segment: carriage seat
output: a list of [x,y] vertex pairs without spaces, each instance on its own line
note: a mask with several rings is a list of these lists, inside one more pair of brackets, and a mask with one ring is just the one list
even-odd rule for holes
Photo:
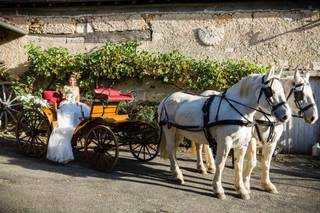
[[43,99],[47,100],[48,104],[52,107],[50,109],[48,108],[43,109],[43,110],[47,117],[52,127],[56,127],[57,125],[57,119],[56,114],[59,105],[62,100],[62,96],[60,92],[47,90],[42,93]]
[[102,88],[98,88],[94,91],[96,95],[101,95],[105,97],[109,100],[116,101],[120,101],[125,100],[129,101],[134,100],[134,96],[132,94],[128,93],[122,93],[121,91],[109,88],[100,87]]
[[43,98],[51,105],[55,105],[55,104],[59,105],[62,100],[62,94],[60,92],[56,91],[53,91],[47,90],[43,92]]

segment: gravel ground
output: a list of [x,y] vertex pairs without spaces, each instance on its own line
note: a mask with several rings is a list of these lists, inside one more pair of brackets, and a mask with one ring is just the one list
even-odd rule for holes
[[[262,191],[259,182],[260,174],[258,166],[254,171],[252,182],[251,200],[240,200],[234,189],[233,183],[234,175],[233,170],[229,166],[224,170],[223,179],[223,185],[228,199],[221,201],[213,196],[211,183],[213,174],[201,175],[195,171],[195,157],[186,152],[178,152],[179,163],[183,171],[186,184],[181,186],[170,182],[169,175],[169,161],[158,158],[148,163],[141,163],[134,159],[126,150],[122,150],[117,166],[109,173],[102,173],[91,169],[86,163],[84,157],[77,153],[76,160],[65,166],[54,164],[44,159],[27,158],[15,152],[15,142],[0,139],[0,212],[128,212],[132,213],[137,212],[149,213],[156,212],[170,213],[175,212],[284,212],[320,212],[320,161],[306,156],[295,156],[281,155],[272,164],[271,177],[273,182],[277,187],[280,193],[275,195]],[[231,165],[230,158],[226,165]]]

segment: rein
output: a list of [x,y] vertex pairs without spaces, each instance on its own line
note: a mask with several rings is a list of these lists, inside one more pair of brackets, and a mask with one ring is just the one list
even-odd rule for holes
[[[256,123],[255,126],[259,140],[264,143],[271,143],[274,136],[274,132],[275,126],[281,124],[278,122],[272,122],[269,118],[265,112],[264,116],[267,120],[268,121],[262,120],[255,120]],[[303,118],[302,114],[307,110],[315,105],[315,103],[312,103],[304,107],[302,107],[300,102],[304,99],[304,95],[303,91],[305,85],[310,85],[304,83],[296,84],[294,83],[286,99],[287,101],[292,95],[293,93],[295,101],[294,102],[299,110],[298,115],[292,114],[292,117],[301,118]],[[270,128],[269,134],[267,139],[268,140],[264,141],[261,136],[261,133],[258,126],[266,126]],[[302,90],[298,90],[299,87],[303,87]]]
[[[304,94],[303,92],[305,85],[310,85],[305,83],[295,84],[295,82],[289,93],[287,97],[287,101],[289,99],[292,94],[294,94],[294,102],[299,110],[298,115],[291,115],[294,117],[302,118],[302,116],[301,115],[307,110],[315,105],[315,103],[312,103],[304,107],[302,107],[301,102],[304,98]],[[302,87],[302,90],[298,90],[299,87]]]
[[[237,104],[261,113],[266,117],[271,115],[258,108],[251,107],[244,104],[238,101],[226,97],[227,89],[220,95],[212,95],[208,97],[204,104],[202,108],[203,116],[203,126],[195,125],[185,126],[187,125],[180,125],[169,121],[168,113],[164,104],[170,96],[166,97],[163,102],[163,106],[160,114],[160,118],[164,110],[165,116],[165,120],[160,120],[159,125],[162,128],[163,125],[168,125],[169,130],[172,126],[179,129],[184,130],[196,132],[203,131],[206,137],[211,148],[215,149],[217,144],[215,138],[210,134],[209,128],[220,125],[234,125],[251,127],[256,126],[255,121],[251,121],[236,108],[233,103]],[[266,82],[263,75],[262,80],[263,87],[260,90],[259,97],[257,101],[258,104],[263,93],[264,93],[268,103],[271,107],[272,111],[276,110],[279,107],[285,104],[287,102],[281,102],[275,105],[272,104],[271,97],[273,96],[273,92],[271,88],[274,79],[280,80],[277,78],[273,78],[267,81]],[[234,110],[245,120],[219,120],[219,114],[222,100],[225,100],[233,110]],[[217,111],[214,122],[209,122],[210,112],[210,107],[216,96],[221,98],[220,99]],[[271,85],[266,87],[265,85],[269,84],[271,80]]]

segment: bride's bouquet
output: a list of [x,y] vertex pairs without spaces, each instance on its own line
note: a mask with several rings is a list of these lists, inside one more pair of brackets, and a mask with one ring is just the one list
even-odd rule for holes
[[73,94],[72,89],[68,87],[64,86],[63,91],[64,94],[69,95]]
[[74,102],[75,100],[74,94],[71,88],[70,88],[66,86],[64,86],[63,90],[64,96],[65,94],[65,99],[70,102]]

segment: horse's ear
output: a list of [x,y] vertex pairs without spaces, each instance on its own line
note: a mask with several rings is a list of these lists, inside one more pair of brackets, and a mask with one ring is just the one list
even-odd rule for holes
[[305,78],[306,81],[309,82],[310,74],[311,73],[307,72]]
[[298,68],[295,70],[294,77],[295,82],[299,82],[301,78],[300,73],[298,69]]
[[267,79],[269,79],[273,77],[274,73],[274,66],[272,66],[269,71],[267,75]]
[[275,68],[276,67],[272,66],[270,71],[272,75],[272,77],[275,73]]
[[281,68],[279,74],[278,72],[278,76],[280,79],[283,71],[283,68]]

